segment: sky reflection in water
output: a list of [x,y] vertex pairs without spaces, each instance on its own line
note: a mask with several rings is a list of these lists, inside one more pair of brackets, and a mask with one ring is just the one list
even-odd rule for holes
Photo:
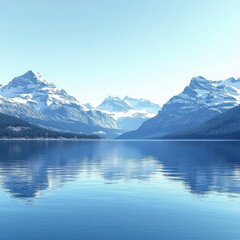
[[105,239],[177,239],[227,239],[237,239],[240,233],[240,165],[239,150],[240,142],[187,142],[135,141],[85,141],[81,142],[67,141],[17,141],[13,142],[3,141],[0,145],[0,181],[1,185],[0,202],[0,223],[3,227],[0,232],[4,239],[31,239],[34,235],[34,239],[81,239]]

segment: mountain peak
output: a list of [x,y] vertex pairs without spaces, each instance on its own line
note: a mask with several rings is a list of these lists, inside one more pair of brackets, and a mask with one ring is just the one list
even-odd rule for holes
[[203,89],[207,88],[211,85],[211,81],[210,81],[205,78],[201,76],[196,76],[198,77],[193,77],[191,80],[189,87],[196,89]]
[[29,71],[22,75],[13,79],[7,86],[7,88],[27,88],[29,89],[49,86],[54,87],[55,87],[55,85],[51,83],[48,83],[40,74],[40,73],[29,70]]
[[39,72],[36,72],[32,70],[27,71],[25,74],[22,75],[27,75],[39,78],[42,80],[44,80],[41,76]]
[[27,71],[24,75],[27,74],[37,76],[41,75],[40,74],[39,72],[36,72],[32,70]]
[[34,80],[38,82],[42,82],[46,84],[48,84],[46,80],[43,78],[39,72],[35,72],[31,70],[30,70],[21,76],[20,77],[28,78],[29,80],[33,80],[34,83]]
[[120,97],[116,96],[112,96],[110,95],[106,98],[104,99],[106,100],[117,101],[121,101]]
[[207,79],[201,76],[197,76],[192,78],[190,83],[201,82],[209,82]]
[[137,99],[127,96],[126,95],[123,99],[124,101],[133,100],[139,100],[141,99]]
[[221,83],[221,85],[228,85],[234,87],[240,88],[240,78],[236,79],[234,77],[230,77],[232,78],[229,78],[225,80],[224,79]]

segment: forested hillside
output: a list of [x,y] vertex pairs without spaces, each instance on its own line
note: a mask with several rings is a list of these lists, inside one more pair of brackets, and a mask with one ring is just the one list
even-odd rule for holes
[[59,132],[53,131],[37,126],[33,125],[22,120],[16,117],[11,116],[1,113],[0,114],[0,138],[24,138],[28,139],[41,138],[52,138],[57,139],[62,138],[66,138],[71,139],[69,138],[80,139],[91,139],[98,138],[98,137],[94,135],[76,134],[64,132]]

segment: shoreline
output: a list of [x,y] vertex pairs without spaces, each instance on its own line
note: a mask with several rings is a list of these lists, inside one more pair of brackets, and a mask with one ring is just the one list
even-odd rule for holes
[[240,140],[240,139],[88,139],[62,138],[0,138],[0,141],[91,141],[110,142],[215,142],[213,141],[220,142],[239,142]]

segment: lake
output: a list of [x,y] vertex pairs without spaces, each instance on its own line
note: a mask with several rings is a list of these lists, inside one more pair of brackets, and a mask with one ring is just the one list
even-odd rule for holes
[[0,240],[41,240],[45,239],[68,240],[133,240],[187,240],[238,240],[240,235],[240,142],[224,142],[152,141],[0,141]]

